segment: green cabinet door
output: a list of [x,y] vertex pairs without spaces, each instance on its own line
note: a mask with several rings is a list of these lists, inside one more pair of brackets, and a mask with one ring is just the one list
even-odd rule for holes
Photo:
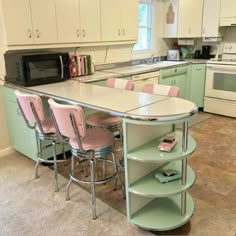
[[205,64],[194,64],[192,65],[191,66],[191,71],[190,90],[190,100],[195,103],[198,107],[203,107],[204,94],[205,88],[205,80],[206,68]]
[[6,117],[7,123],[8,133],[11,147],[34,160],[37,160],[37,147],[36,142],[35,133],[34,129],[29,129],[26,125],[24,120],[22,116],[15,98],[14,90],[4,87],[2,87],[3,101],[4,109]]
[[[36,141],[35,130],[28,128],[23,118],[15,98],[14,89],[9,88],[5,87],[1,87],[2,91],[4,111],[5,113],[7,124],[8,134],[11,147],[16,150],[35,161],[37,160],[37,146]],[[53,156],[52,150],[49,146],[49,148],[43,150],[43,158],[49,158]],[[43,98],[43,102],[45,110],[46,117],[49,113],[48,110],[47,98]],[[60,145],[57,145],[57,153],[61,153]],[[47,145],[51,142],[47,141],[43,141],[43,146]],[[65,150],[69,150],[69,145],[65,145]]]
[[160,82],[158,83],[165,85],[177,86],[180,90],[179,98],[189,99],[189,66],[187,65],[188,66],[174,67],[176,68],[164,69],[160,70]]

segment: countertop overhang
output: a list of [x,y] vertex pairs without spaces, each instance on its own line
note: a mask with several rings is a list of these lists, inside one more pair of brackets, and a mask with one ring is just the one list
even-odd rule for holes
[[84,83],[80,83],[74,80],[67,80],[67,81],[51,84],[29,87],[23,87],[8,83],[4,85],[15,89],[19,89],[28,93],[32,93],[62,101],[66,103],[74,104],[100,111],[109,112],[112,114],[125,118],[137,120],[144,120],[166,122],[171,121],[174,123],[185,118],[188,118],[194,115],[198,110],[197,106],[193,103],[184,99],[164,96],[133,91],[129,91],[111,88]]

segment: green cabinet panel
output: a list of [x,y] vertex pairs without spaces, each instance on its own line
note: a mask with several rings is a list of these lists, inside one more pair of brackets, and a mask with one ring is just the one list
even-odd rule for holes
[[8,133],[11,147],[34,160],[38,159],[37,158],[37,147],[36,142],[35,133],[34,129],[29,129],[26,125],[24,120],[19,109],[14,93],[14,90],[8,88],[2,87],[3,101],[4,109],[6,117],[7,123]]
[[[7,123],[8,134],[10,142],[11,147],[16,150],[35,161],[37,160],[37,146],[36,141],[35,130],[28,128],[23,118],[15,98],[14,89],[9,88],[5,87],[1,87],[2,91],[4,109]],[[43,151],[43,158],[47,158],[52,157],[52,148],[48,148]],[[43,102],[45,109],[45,114],[47,115],[49,114],[48,110],[47,101],[46,97]],[[43,141],[43,147],[50,143],[48,141]],[[62,152],[58,144],[57,149],[57,153]],[[67,151],[69,147],[65,147]]]
[[89,84],[102,86],[106,86],[106,80],[97,80],[99,81],[94,81],[88,82]]
[[165,85],[170,85],[177,86],[180,90],[179,98],[189,99],[189,66],[187,65],[188,66],[174,67],[176,68],[164,69],[160,70],[160,82],[158,83]]
[[191,68],[191,72],[190,91],[190,97],[189,99],[193,102],[199,107],[203,107],[203,103],[205,87],[205,83],[206,65],[204,64],[194,64],[190,66]]

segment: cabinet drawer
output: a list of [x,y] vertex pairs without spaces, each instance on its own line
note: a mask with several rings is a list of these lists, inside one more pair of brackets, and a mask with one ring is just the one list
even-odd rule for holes
[[188,66],[184,66],[180,67],[177,67],[169,69],[165,69],[161,70],[161,72],[162,78],[167,77],[178,75],[186,73],[188,73]]

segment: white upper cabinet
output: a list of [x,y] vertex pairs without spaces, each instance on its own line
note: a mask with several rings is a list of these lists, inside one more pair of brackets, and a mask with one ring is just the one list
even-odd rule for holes
[[101,41],[101,26],[100,7],[100,0],[80,0],[80,25],[81,41],[89,42],[100,41]]
[[14,0],[1,0],[1,7],[2,12],[0,20],[1,40],[1,44],[6,45],[29,45],[37,43],[38,44],[54,43],[57,39],[57,33],[55,13],[55,9],[54,0],[20,0],[22,1]]
[[203,4],[203,0],[179,0],[178,24],[178,37],[181,38],[190,38],[201,37],[202,35],[202,22]]
[[58,39],[60,43],[85,42],[95,42],[101,40],[101,35],[100,12],[100,0],[66,0],[68,1],[62,0],[55,0],[56,8],[56,12],[58,31]]
[[219,22],[220,8],[220,4],[221,0],[204,0],[203,20],[202,29],[202,37],[218,37],[220,36],[219,31]]
[[79,25],[79,1],[77,0],[66,0],[68,1],[62,0],[55,0],[56,11],[56,15],[58,30],[58,41],[63,43],[68,42],[70,43],[79,41],[80,32]]
[[116,0],[101,0],[101,15],[102,37],[102,41],[109,41],[132,40],[137,40],[138,34],[138,21],[137,17],[138,13],[138,0],[127,0],[129,1],[123,0],[118,1]]
[[35,43],[40,44],[55,43],[57,40],[57,29],[55,11],[55,5],[54,0],[39,0],[41,1],[35,0],[30,0],[33,29],[34,35]]
[[29,0],[20,0],[22,1],[14,0],[2,0],[0,8],[1,12],[0,25],[1,36],[0,34],[1,44],[6,45],[30,44],[33,44],[34,40],[33,38],[33,34],[32,30],[33,30],[31,19],[30,5]]
[[221,0],[220,15],[220,26],[225,26],[236,25],[236,1],[234,0]]
[[220,15],[221,19],[223,17],[236,17],[236,1],[234,0],[221,0],[221,6]]
[[177,38],[178,16],[178,0],[165,0],[167,1],[163,2],[164,13],[163,20],[164,24],[162,36],[165,38]]

